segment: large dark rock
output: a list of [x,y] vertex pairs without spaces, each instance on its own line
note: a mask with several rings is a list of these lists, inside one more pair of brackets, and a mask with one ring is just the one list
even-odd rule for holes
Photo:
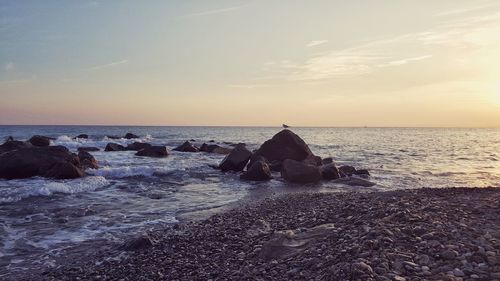
[[59,179],[68,179],[80,177],[84,175],[83,170],[77,155],[70,153],[68,149],[62,146],[51,146],[47,147],[25,147],[0,154],[0,178],[10,179],[23,178],[27,178],[35,176],[47,177]]
[[126,150],[124,146],[116,143],[108,143],[105,148],[105,151],[124,151]]
[[93,152],[91,151],[100,151],[100,149],[96,147],[78,147],[78,149],[76,149],[80,152],[81,151]]
[[302,161],[303,163],[317,166],[321,166],[322,165],[322,161],[321,157],[313,155],[309,155],[307,158]]
[[86,134],[80,134],[74,138],[83,139],[87,139],[90,137]]
[[331,164],[324,165],[320,167],[321,171],[321,176],[322,174],[323,179],[330,180],[332,180],[340,178],[340,174],[338,168],[333,163],[329,163]]
[[140,151],[140,150],[151,147],[152,145],[148,143],[134,142],[134,143],[127,145],[126,150]]
[[294,160],[290,159],[286,159],[283,163],[281,174],[283,178],[287,181],[297,183],[309,183],[316,182],[321,180],[321,173],[319,167],[314,165],[311,165]]
[[120,138],[122,137],[113,135],[109,135],[105,137],[109,138],[107,139],[122,139]]
[[42,147],[49,146],[51,138],[45,136],[35,135],[29,139],[29,141],[32,145]]
[[255,163],[259,161],[261,161],[269,165],[269,164],[266,158],[260,155],[251,154],[253,155],[250,158],[246,168],[249,170],[251,166]]
[[302,161],[308,157],[308,156],[313,155],[307,144],[296,134],[289,130],[286,129],[281,131],[272,137],[272,139],[268,140],[262,144],[260,148],[255,152],[256,155],[260,155],[264,157],[271,162],[275,160],[282,161],[286,159],[290,159],[298,161]]
[[246,147],[245,145],[237,145],[231,152],[230,154],[226,156],[220,164],[219,167],[222,171],[242,171],[249,160],[252,154]]
[[93,169],[97,169],[99,168],[97,160],[89,153],[85,151],[79,151],[78,155],[81,165],[84,169],[90,168]]
[[356,170],[353,166],[345,165],[338,168],[340,175],[342,177],[350,176],[349,177],[355,174]]
[[183,152],[199,152],[199,149],[192,144],[188,141],[186,141],[181,145],[173,149],[173,150]]
[[203,152],[215,153],[220,154],[229,154],[232,150],[233,149],[224,147],[214,144],[209,144],[203,143],[199,150]]
[[148,146],[150,147],[145,147],[145,148],[137,152],[135,155],[139,156],[152,157],[157,157],[159,158],[168,156],[168,152],[165,146]]
[[6,141],[4,144],[0,145],[0,154],[6,152],[14,150],[21,148],[32,147],[32,145],[28,142],[18,141],[13,140],[9,141]]
[[271,171],[267,163],[263,161],[255,161],[247,171],[240,175],[240,178],[244,180],[259,181],[264,181],[269,180],[272,178],[271,173]]
[[322,165],[326,165],[329,164],[334,163],[333,160],[333,158],[332,157],[328,157],[323,159],[322,160]]
[[14,138],[12,136],[8,136],[5,140],[5,142],[14,141]]
[[132,133],[128,133],[123,137],[126,139],[131,139],[138,138],[140,137]]

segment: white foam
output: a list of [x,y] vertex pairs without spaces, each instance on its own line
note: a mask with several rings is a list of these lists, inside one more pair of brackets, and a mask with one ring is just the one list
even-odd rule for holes
[[170,171],[165,168],[149,166],[125,166],[121,167],[104,167],[97,169],[99,170],[91,169],[87,170],[88,173],[97,176],[102,176],[108,178],[122,178],[138,176],[151,176],[156,173],[166,173]]
[[143,137],[134,139],[127,139],[123,138],[117,139],[111,139],[107,137],[103,137],[102,139],[93,139],[73,138],[66,135],[62,135],[52,142],[53,145],[61,145],[66,147],[71,150],[77,150],[78,147],[86,146],[93,147],[97,147],[103,150],[107,144],[111,142],[120,144],[125,146],[133,142],[146,142],[155,139],[149,134]]
[[15,202],[31,196],[49,196],[55,193],[61,193],[72,194],[82,192],[94,191],[98,188],[105,186],[110,183],[103,177],[101,176],[87,176],[87,177],[71,180],[61,180],[57,181],[38,178],[23,180],[18,180],[4,181],[3,184],[7,184],[9,187],[2,187],[2,191],[0,193],[0,202]]

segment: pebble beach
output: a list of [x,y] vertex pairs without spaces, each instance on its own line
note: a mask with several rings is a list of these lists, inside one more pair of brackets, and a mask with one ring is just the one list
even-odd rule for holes
[[251,202],[200,221],[185,222],[148,233],[123,245],[114,245],[108,248],[96,249],[95,255],[72,259],[55,269],[49,270],[37,276],[30,276],[33,280],[72,280],[399,280],[500,280],[500,190],[495,188],[455,188],[437,189],[424,188],[420,189],[380,192],[311,193],[307,192],[269,196],[257,202]]

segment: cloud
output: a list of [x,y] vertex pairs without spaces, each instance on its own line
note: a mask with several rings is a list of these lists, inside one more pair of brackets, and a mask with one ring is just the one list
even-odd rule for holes
[[225,13],[233,11],[238,10],[248,5],[242,5],[240,6],[236,6],[218,9],[210,10],[199,12],[188,14],[181,17],[182,18],[188,18],[205,16],[217,14]]
[[430,58],[433,56],[431,55],[424,55],[422,56],[414,57],[402,59],[398,60],[390,61],[385,65],[381,65],[382,67],[385,66],[391,66],[402,65],[406,64],[410,62],[418,61]]
[[464,14],[478,11],[494,7],[499,5],[498,1],[485,4],[471,7],[455,9],[446,11],[438,12],[440,13],[435,14],[436,17],[440,17],[455,16]]
[[125,65],[129,63],[130,62],[126,59],[118,61],[117,61],[106,64],[94,66],[87,69],[90,70],[98,70],[108,68],[117,67],[115,66]]
[[308,47],[312,47],[316,46],[321,45],[328,42],[328,40],[314,40],[310,42],[305,46]]
[[247,89],[264,88],[273,87],[277,85],[267,84],[232,84],[227,86],[231,88]]

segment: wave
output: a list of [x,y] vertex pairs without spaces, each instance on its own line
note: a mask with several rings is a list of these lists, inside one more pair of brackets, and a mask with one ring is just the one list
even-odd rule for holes
[[104,149],[106,145],[110,142],[117,143],[125,146],[133,142],[149,142],[155,139],[149,134],[143,137],[134,139],[127,139],[123,138],[117,139],[112,139],[105,137],[98,139],[86,139],[74,138],[66,135],[62,135],[58,137],[54,140],[52,142],[53,145],[61,145],[66,147],[71,150],[76,150],[80,147],[87,146],[97,147],[103,149]]
[[108,178],[116,178],[141,177],[153,176],[159,174],[163,175],[167,174],[172,171],[165,168],[148,166],[125,166],[121,167],[104,167],[97,169],[90,169],[86,172],[95,176],[100,176]]
[[88,176],[83,178],[72,180],[57,181],[37,178],[26,180],[13,180],[6,182],[8,183],[8,187],[2,187],[2,191],[0,193],[0,202],[16,202],[32,196],[49,196],[56,193],[62,193],[71,194],[92,191],[110,184],[103,176]]

